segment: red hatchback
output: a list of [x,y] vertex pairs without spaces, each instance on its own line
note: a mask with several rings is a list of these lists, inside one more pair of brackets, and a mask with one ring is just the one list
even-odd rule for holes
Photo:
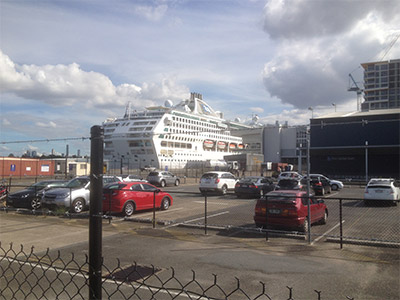
[[[302,231],[306,232],[308,229],[308,222],[307,217],[308,213],[307,200],[307,194],[305,191],[291,190],[281,190],[268,193],[265,198],[261,198],[256,202],[254,220],[257,227],[274,226],[290,228],[298,228]],[[323,200],[310,197],[311,224],[318,223],[325,224],[328,216],[328,210]],[[265,214],[268,209],[268,215]]]
[[152,209],[154,205],[154,195],[155,197],[155,207],[163,210],[167,210],[172,205],[173,199],[170,194],[162,191],[156,187],[148,183],[142,182],[120,182],[106,185],[103,189],[103,212],[113,212],[122,213],[126,216],[131,216],[136,211],[150,209]]

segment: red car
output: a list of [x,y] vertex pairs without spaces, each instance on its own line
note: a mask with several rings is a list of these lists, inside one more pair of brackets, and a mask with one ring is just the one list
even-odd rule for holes
[[103,189],[103,212],[115,212],[124,214],[126,216],[131,216],[136,211],[149,209],[153,209],[154,194],[155,196],[155,207],[166,211],[173,203],[173,199],[170,194],[162,191],[156,187],[148,183],[142,182],[119,182],[117,183],[113,183],[106,185]]
[[[307,200],[307,194],[305,191],[293,190],[281,190],[268,193],[265,198],[261,198],[256,202],[254,220],[257,227],[265,227],[265,225],[292,228],[297,228],[305,232],[308,230],[308,222],[307,217],[308,213]],[[328,216],[328,210],[323,200],[310,197],[311,224],[318,223],[325,224]],[[268,206],[268,216],[265,215]]]

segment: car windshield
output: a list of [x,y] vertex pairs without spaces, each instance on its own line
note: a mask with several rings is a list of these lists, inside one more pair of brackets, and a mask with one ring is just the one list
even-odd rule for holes
[[239,181],[242,183],[248,183],[255,182],[261,178],[258,177],[246,177],[248,178],[244,178]]
[[104,190],[120,190],[124,189],[127,185],[128,184],[116,183],[111,183],[113,184],[109,184],[104,187]]
[[296,180],[280,180],[278,183],[279,187],[290,188],[292,188],[298,186],[298,183],[300,183]]
[[368,185],[390,185],[390,182],[392,181],[388,180],[371,180]]
[[83,178],[77,178],[73,179],[66,184],[65,187],[70,188],[80,188],[85,186],[89,181],[89,179]]
[[277,194],[269,194],[267,195],[268,201],[281,202],[287,202],[292,203],[296,201],[296,196],[290,193],[281,193]]
[[218,178],[218,174],[214,173],[207,173],[203,175],[201,179],[214,179]]
[[49,184],[46,182],[37,182],[39,183],[32,184],[32,185],[28,187],[28,189],[32,189],[39,190],[44,188]]

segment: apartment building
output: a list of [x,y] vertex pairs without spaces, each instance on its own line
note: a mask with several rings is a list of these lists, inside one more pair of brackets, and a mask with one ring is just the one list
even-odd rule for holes
[[378,109],[387,109],[400,108],[400,59],[396,59],[394,60],[376,62],[362,63],[361,65],[364,70],[364,101],[361,105],[361,110],[366,111]]

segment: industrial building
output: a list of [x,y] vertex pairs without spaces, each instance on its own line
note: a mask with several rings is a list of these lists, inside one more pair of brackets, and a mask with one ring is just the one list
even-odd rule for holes
[[330,177],[349,178],[366,180],[372,177],[383,177],[400,178],[400,109],[375,109],[368,111],[356,112],[344,114],[336,113],[322,117],[311,119],[310,133],[311,139],[310,149],[311,171],[314,173],[322,173]]

